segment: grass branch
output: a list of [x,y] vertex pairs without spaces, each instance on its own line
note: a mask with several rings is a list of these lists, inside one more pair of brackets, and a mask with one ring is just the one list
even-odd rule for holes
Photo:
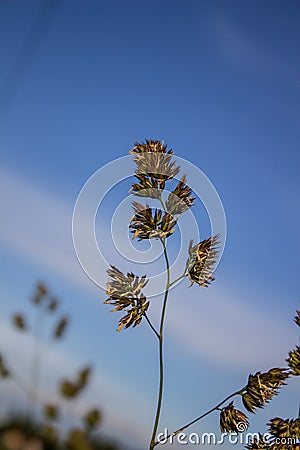
[[158,339],[160,339],[160,335],[159,334],[153,325],[148,316],[147,313],[144,313],[144,316],[147,322],[154,333]]
[[179,281],[187,276],[186,270],[182,275],[174,280],[175,281],[170,282],[169,287],[169,288],[175,284]]
[[170,280],[170,266],[166,246],[165,240],[161,238],[161,242],[163,246],[164,255],[167,269],[167,278],[163,304],[160,323],[159,336],[159,387],[157,405],[155,418],[152,435],[150,443],[149,450],[153,450],[156,444],[155,443],[156,435],[159,423],[160,416],[161,410],[163,393],[164,377],[164,370],[163,347],[163,333],[167,302],[169,290]]
[[[232,398],[238,395],[242,395],[245,390],[248,387],[246,386],[241,389],[240,390],[233,393],[228,396],[223,400],[215,406],[198,417],[191,421],[185,425],[174,431],[165,437],[164,438],[164,442],[171,437],[173,437],[177,435],[181,432],[183,431],[197,422],[201,420],[213,412],[219,410],[222,405]],[[154,444],[153,448],[159,444],[161,443],[157,440]]]

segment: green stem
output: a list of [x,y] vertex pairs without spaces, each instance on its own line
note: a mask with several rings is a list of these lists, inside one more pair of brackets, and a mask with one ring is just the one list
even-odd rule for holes
[[147,314],[148,313],[144,313],[144,316],[146,320],[150,327],[157,337],[159,340],[160,336],[159,334],[151,322]]
[[36,410],[38,405],[39,397],[40,374],[42,355],[43,357],[42,340],[43,328],[45,312],[42,303],[37,311],[36,320],[36,326],[35,330],[33,354],[30,367],[30,377],[29,382],[31,387],[30,388],[28,399],[28,409],[30,415],[30,409],[32,412],[34,418],[38,412]]
[[153,450],[156,444],[155,442],[157,430],[158,428],[161,410],[163,393],[164,376],[163,345],[163,336],[164,324],[167,302],[170,283],[170,267],[165,241],[166,240],[162,239],[161,240],[163,247],[166,264],[167,270],[167,279],[162,310],[160,323],[159,336],[159,387],[157,405],[154,425],[151,439],[150,443],[149,450]]
[[173,286],[173,285],[188,275],[187,274],[185,271],[184,274],[183,274],[179,277],[173,281],[169,284],[169,287]]
[[[246,390],[247,386],[246,386],[241,389],[231,394],[215,406],[195,419],[183,426],[166,436],[163,441],[167,441],[170,437],[174,437],[175,436],[189,427],[204,418],[208,415],[215,411],[219,409],[222,405],[233,397],[238,395],[242,395],[245,390]],[[158,441],[155,441],[153,447],[151,448],[153,448],[159,444],[161,443]]]

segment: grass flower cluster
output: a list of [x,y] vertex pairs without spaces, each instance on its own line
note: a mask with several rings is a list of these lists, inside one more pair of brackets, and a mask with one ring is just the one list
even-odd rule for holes
[[[186,173],[179,177],[180,167],[173,159],[173,151],[168,149],[163,141],[155,140],[148,140],[137,144],[130,150],[136,165],[135,174],[136,181],[132,184],[130,191],[135,197],[155,199],[159,203],[159,207],[150,207],[148,203],[132,202],[133,214],[130,221],[129,228],[133,235],[133,239],[144,240],[156,239],[161,242],[166,268],[166,284],[162,302],[160,322],[156,329],[147,314],[151,307],[151,303],[142,292],[149,281],[145,275],[139,276],[130,272],[125,275],[121,270],[112,265],[108,271],[107,298],[104,303],[113,305],[113,312],[126,312],[119,321],[118,331],[139,325],[144,318],[158,340],[159,360],[159,372],[158,395],[153,428],[149,444],[149,450],[153,450],[160,442],[156,440],[159,425],[162,406],[164,382],[164,360],[163,349],[166,308],[170,287],[181,279],[187,278],[193,284],[208,288],[215,279],[213,275],[218,257],[219,236],[211,236],[198,243],[191,241],[187,251],[188,257],[181,276],[175,280],[171,280],[171,273],[166,241],[174,234],[180,216],[194,206],[195,200],[192,189],[188,186]],[[299,346],[293,351],[291,351],[287,360],[288,368],[273,368],[264,373],[258,372],[249,375],[246,385],[203,414],[172,432],[167,438],[176,435],[215,411],[220,412],[220,428],[222,432],[235,433],[240,432],[239,423],[244,424],[243,430],[247,429],[249,422],[245,413],[235,408],[233,401],[226,403],[234,397],[239,396],[246,410],[253,414],[257,408],[263,408],[279,391],[289,377],[300,374],[300,359]],[[287,420],[276,418],[269,422],[270,432],[274,438],[278,436],[296,436],[299,443],[299,419]],[[275,441],[266,444],[260,437],[245,447],[250,450],[262,448],[275,450],[280,449],[300,448],[298,444],[294,447],[282,444],[279,448]],[[177,178],[177,184],[173,190],[166,192],[167,183]],[[300,314],[298,310],[294,321],[300,326]]]

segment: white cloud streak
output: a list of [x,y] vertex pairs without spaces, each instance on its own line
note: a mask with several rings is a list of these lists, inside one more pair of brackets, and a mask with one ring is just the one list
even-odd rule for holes
[[[238,294],[232,290],[214,286],[207,290],[196,287],[190,289],[187,297],[186,286],[180,285],[177,291],[172,291],[172,301],[169,305],[167,322],[170,345],[187,355],[199,361],[204,359],[213,365],[234,368],[240,371],[266,369],[275,362],[282,363],[282,357],[293,343],[294,334],[287,329],[279,334],[278,329],[282,329],[280,317],[266,317],[262,310],[250,302],[260,294],[253,289],[242,302],[238,297]],[[0,197],[2,214],[0,237],[0,245],[52,271],[73,285],[86,289],[90,288],[90,283],[78,263],[72,245],[71,229],[72,205],[48,192],[10,171],[0,169]],[[119,416],[120,405],[130,404],[130,410],[138,411],[144,401],[144,411],[150,410],[146,398],[140,398],[136,393],[122,389],[122,381],[102,371],[97,378],[91,398],[96,398],[100,390],[103,395],[101,402],[108,411],[106,427],[112,432],[118,429],[121,436],[143,443],[146,432],[139,420],[129,416],[125,419]],[[47,368],[69,372],[70,368],[77,365],[67,355],[49,351],[47,355]],[[17,353],[21,365],[27,363],[23,360],[26,352],[20,350],[20,344],[6,327],[5,323],[0,322],[0,339],[10,349]],[[159,312],[159,305],[154,301],[152,315],[157,319]],[[31,343],[24,338],[22,342],[22,348],[27,348]]]
[[[215,286],[207,290],[196,287],[191,288],[188,293],[189,299],[182,301],[178,299],[186,298],[186,284],[172,291],[174,298],[168,312],[168,324],[174,345],[180,345],[191,355],[197,358],[207,358],[211,363],[233,365],[242,369],[264,362],[268,354],[270,361],[278,356],[288,346],[293,333],[280,334],[276,331],[280,328],[280,317],[268,317],[251,302],[260,295],[253,287],[247,298],[239,299],[238,294],[231,289]],[[0,170],[0,199],[2,206],[2,217],[0,235],[0,244],[12,249],[35,263],[46,267],[73,284],[89,289],[91,283],[80,268],[73,249],[71,231],[72,205],[57,198],[42,189],[10,172]],[[154,306],[158,302],[153,302],[153,314],[158,317],[159,307]]]

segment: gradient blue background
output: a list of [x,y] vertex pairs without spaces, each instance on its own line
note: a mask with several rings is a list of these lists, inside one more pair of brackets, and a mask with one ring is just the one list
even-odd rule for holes
[[[108,314],[108,307],[102,304],[106,295],[87,278],[78,264],[72,244],[71,228],[72,210],[81,187],[92,173],[105,164],[126,154],[135,142],[147,138],[164,139],[177,154],[201,168],[215,185],[223,202],[228,225],[227,245],[213,285],[207,290],[182,284],[172,294],[167,319],[165,400],[161,426],[171,430],[203,412],[232,391],[245,384],[248,373],[283,365],[288,352],[298,341],[298,330],[291,322],[299,303],[299,162],[299,83],[300,7],[295,1],[200,0],[139,2],[135,1],[15,1],[1,0],[0,5],[0,95],[1,297],[0,340],[1,350],[26,377],[31,340],[10,330],[9,317],[13,310],[29,310],[27,301],[37,280],[44,280],[63,301],[63,309],[71,313],[73,325],[64,346],[46,350],[44,373],[47,387],[42,398],[53,398],[57,375],[70,374],[83,362],[92,362],[96,369],[91,388],[80,401],[79,410],[91,402],[104,410],[103,432],[135,448],[146,448],[152,425],[157,390],[156,343],[146,325],[119,334],[115,333],[117,314]],[[251,431],[265,431],[264,423],[272,416],[294,417],[298,414],[299,384],[293,379],[287,388],[269,406],[252,418]],[[15,405],[22,405],[20,392],[10,382],[0,385],[2,418]],[[216,415],[190,429],[198,433],[217,430],[219,419]],[[109,231],[103,228],[101,232],[104,240]],[[111,196],[115,202],[120,191]],[[128,269],[126,261],[119,268]]]

